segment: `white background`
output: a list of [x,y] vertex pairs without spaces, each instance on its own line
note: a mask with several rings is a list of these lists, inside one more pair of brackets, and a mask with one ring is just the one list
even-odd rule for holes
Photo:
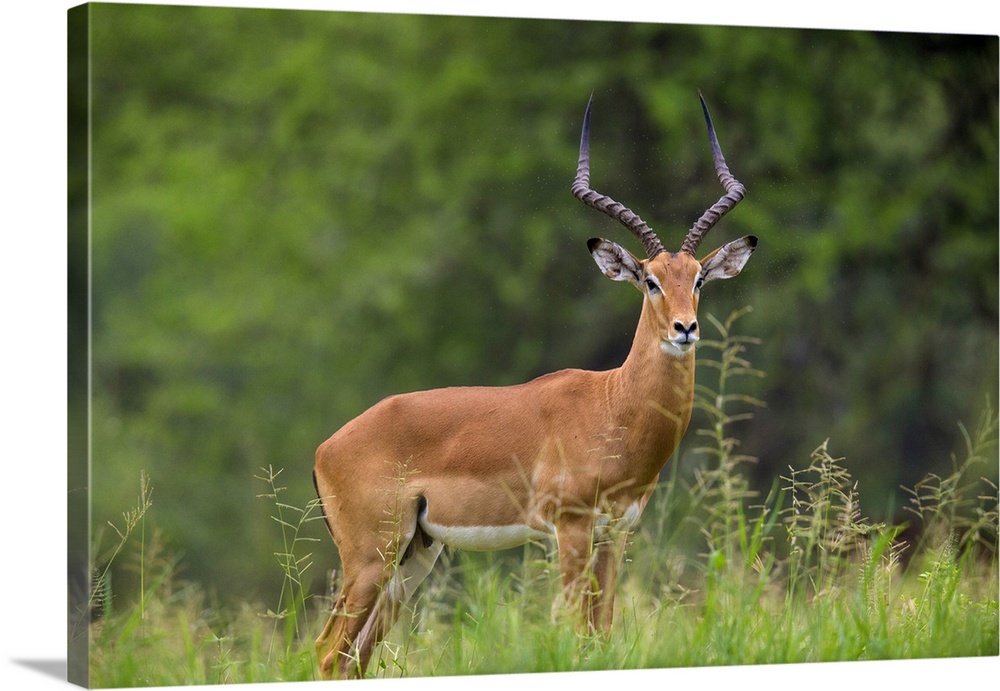
[[[11,690],[63,688],[66,656],[66,530],[65,318],[66,222],[66,108],[65,103],[66,11],[76,3],[53,0],[15,0],[5,3],[0,21],[2,147],[0,151],[0,324],[0,433],[0,492],[3,508],[2,652],[0,656],[0,680]],[[726,0],[662,4],[668,9],[656,9],[649,0],[616,0],[604,3],[507,0],[481,0],[471,3],[419,0],[399,1],[201,2],[192,0],[186,4],[263,7],[647,21],[682,23],[893,30],[998,35],[996,0],[958,0],[921,4],[870,0],[829,3],[737,2]],[[876,688],[931,688],[957,683],[963,687],[1000,676],[1000,658],[810,665],[578,674],[363,683],[368,688],[468,688],[500,689],[513,683],[539,689],[567,683],[587,688],[626,684],[636,688],[785,688],[800,684],[807,689]],[[317,684],[271,684],[265,688],[277,690],[315,688]]]

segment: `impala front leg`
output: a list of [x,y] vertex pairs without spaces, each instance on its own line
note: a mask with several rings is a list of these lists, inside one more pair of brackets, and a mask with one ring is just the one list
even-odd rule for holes
[[578,632],[584,634],[591,634],[594,622],[591,615],[597,584],[593,567],[596,556],[594,542],[594,519],[592,515],[578,514],[564,515],[557,524],[559,567],[563,589],[562,600],[558,604],[567,612],[573,613]]
[[628,535],[627,531],[609,531],[607,535],[601,538],[594,547],[593,568],[594,577],[593,582],[594,586],[589,605],[589,621],[593,630],[605,635],[609,634],[613,621],[618,580],[619,568],[623,558]]
[[596,527],[594,516],[577,514],[564,517],[559,523],[557,530],[559,553],[559,563],[563,589],[562,606],[574,614],[578,632],[587,635],[598,634],[609,635],[613,621],[619,570],[629,532],[609,526]]

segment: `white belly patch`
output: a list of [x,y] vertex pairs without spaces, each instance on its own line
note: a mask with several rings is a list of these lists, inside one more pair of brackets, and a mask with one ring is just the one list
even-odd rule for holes
[[532,540],[538,540],[546,538],[553,534],[554,530],[547,526],[545,532],[524,524],[518,524],[487,526],[451,526],[435,524],[427,520],[425,516],[420,516],[419,521],[422,529],[426,534],[452,548],[476,551],[487,551],[507,549],[521,545]]

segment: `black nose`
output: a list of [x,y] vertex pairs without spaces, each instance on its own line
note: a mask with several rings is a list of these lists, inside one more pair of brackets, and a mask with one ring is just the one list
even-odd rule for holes
[[698,326],[697,321],[693,321],[687,326],[678,321],[674,321],[674,327],[678,334],[684,336],[690,336],[696,333]]

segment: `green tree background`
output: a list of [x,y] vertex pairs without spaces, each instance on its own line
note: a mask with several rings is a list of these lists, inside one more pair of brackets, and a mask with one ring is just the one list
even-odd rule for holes
[[[271,556],[278,537],[255,475],[261,467],[283,468],[290,504],[311,500],[312,451],[343,423],[389,393],[451,385],[516,383],[558,368],[614,368],[628,351],[639,308],[637,293],[602,277],[585,251],[587,238],[601,234],[641,251],[621,226],[576,202],[569,193],[584,105],[593,92],[593,185],[639,212],[671,248],[719,193],[696,94],[705,93],[730,167],[749,189],[748,198],[709,235],[704,250],[749,232],[760,236],[759,251],[739,280],[709,286],[701,310],[720,316],[752,304],[742,328],[763,340],[750,356],[768,375],[752,393],[767,403],[738,433],[764,487],[791,466],[806,466],[810,451],[828,438],[859,481],[874,516],[898,516],[903,498],[897,487],[946,464],[961,442],[957,423],[975,421],[998,382],[998,42],[996,37],[598,22],[96,4],[91,11],[91,89],[75,89],[70,111],[92,115],[92,515],[97,525],[134,503],[141,470],[154,480],[154,522],[184,559],[184,572],[224,596],[269,597],[280,584]],[[70,278],[86,276],[87,251],[72,244]],[[70,193],[84,199],[86,171],[71,172]],[[320,568],[336,563],[332,544],[316,550]],[[674,463],[695,464],[685,445]]]

